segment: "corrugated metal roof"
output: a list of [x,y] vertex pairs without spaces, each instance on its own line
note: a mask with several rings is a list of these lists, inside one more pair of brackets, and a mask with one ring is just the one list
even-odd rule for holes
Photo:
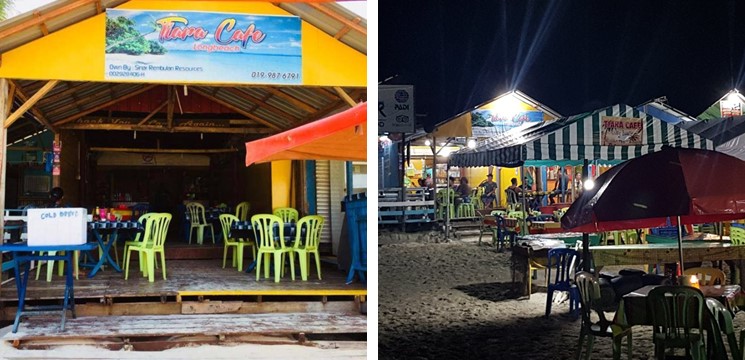
[[[261,134],[289,129],[345,109],[348,105],[333,88],[292,86],[245,86],[223,87],[188,86],[201,94],[200,101],[206,100],[212,104],[202,104],[196,108],[212,113],[222,113],[241,122],[246,131]],[[154,105],[152,94],[166,93],[166,85],[122,83],[78,82],[61,82],[33,107],[34,111],[24,114],[23,120],[15,122],[9,131],[9,143],[44,127],[33,118],[42,117],[56,128],[81,128],[74,121],[83,116],[101,117],[109,112],[121,112],[136,117],[141,114],[142,119],[164,101],[160,95]],[[0,54],[91,17],[105,10],[123,4],[127,0],[58,0],[34,11],[17,16],[0,23]],[[333,3],[274,3],[279,7],[291,13],[362,53],[366,53],[366,21],[343,7]],[[44,85],[47,81],[14,80],[25,98],[30,97]],[[344,91],[357,101],[366,99],[366,88],[345,88]],[[163,108],[154,118],[164,119],[167,110]],[[16,94],[14,109],[20,106],[22,97]],[[187,103],[192,99],[179,95],[179,101]],[[176,105],[176,114],[181,113]]]
[[[14,17],[0,23],[0,54],[45,36],[44,32],[53,33],[73,24],[94,16],[107,8],[113,8],[127,2],[127,0],[58,0],[34,10]],[[332,3],[280,3],[274,4],[295,15],[358,51],[366,54],[366,20],[339,5]]]

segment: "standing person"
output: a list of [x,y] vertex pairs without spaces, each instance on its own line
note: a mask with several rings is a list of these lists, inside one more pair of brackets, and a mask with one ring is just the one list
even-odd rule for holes
[[[567,191],[569,181],[569,177],[566,173],[566,169],[562,167],[561,169],[553,190],[553,194],[549,196],[551,204],[555,203],[554,198],[556,195],[560,195],[560,201],[563,203],[565,200],[565,195]],[[557,193],[558,190],[558,194]]]
[[479,184],[479,187],[484,187],[484,193],[481,198],[485,208],[492,208],[492,204],[496,199],[496,192],[499,186],[493,180],[493,174],[489,173],[486,179]]

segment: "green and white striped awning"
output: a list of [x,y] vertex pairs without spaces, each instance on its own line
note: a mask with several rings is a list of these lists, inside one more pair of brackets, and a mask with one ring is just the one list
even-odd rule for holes
[[[511,167],[523,165],[524,161],[537,160],[626,160],[659,150],[664,146],[704,149],[714,149],[712,141],[673,125],[626,105],[620,104],[595,111],[525,128],[519,128],[492,139],[479,143],[475,149],[464,149],[450,155],[448,163],[452,166],[469,167],[494,165]],[[642,132],[638,145],[625,145],[621,146],[603,145],[601,141],[601,125],[603,116],[641,119]]]

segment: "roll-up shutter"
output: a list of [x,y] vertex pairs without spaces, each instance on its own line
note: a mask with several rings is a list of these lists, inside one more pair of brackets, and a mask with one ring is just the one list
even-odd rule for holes
[[324,217],[326,224],[323,228],[320,241],[323,243],[332,243],[331,230],[331,215],[330,172],[330,161],[315,161],[316,165],[316,196],[317,214]]

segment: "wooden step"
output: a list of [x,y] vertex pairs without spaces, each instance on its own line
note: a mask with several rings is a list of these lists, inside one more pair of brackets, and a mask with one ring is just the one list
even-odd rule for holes
[[31,317],[22,320],[17,333],[8,332],[1,340],[10,342],[28,340],[58,339],[65,338],[98,339],[136,337],[191,336],[266,335],[275,336],[305,334],[343,334],[366,333],[367,320],[365,315],[346,315],[319,313],[293,313],[289,314],[239,314],[221,315],[217,314],[187,315],[110,316],[104,317],[79,317],[75,319],[67,319],[64,332],[60,330],[60,320],[59,316],[39,317]]

